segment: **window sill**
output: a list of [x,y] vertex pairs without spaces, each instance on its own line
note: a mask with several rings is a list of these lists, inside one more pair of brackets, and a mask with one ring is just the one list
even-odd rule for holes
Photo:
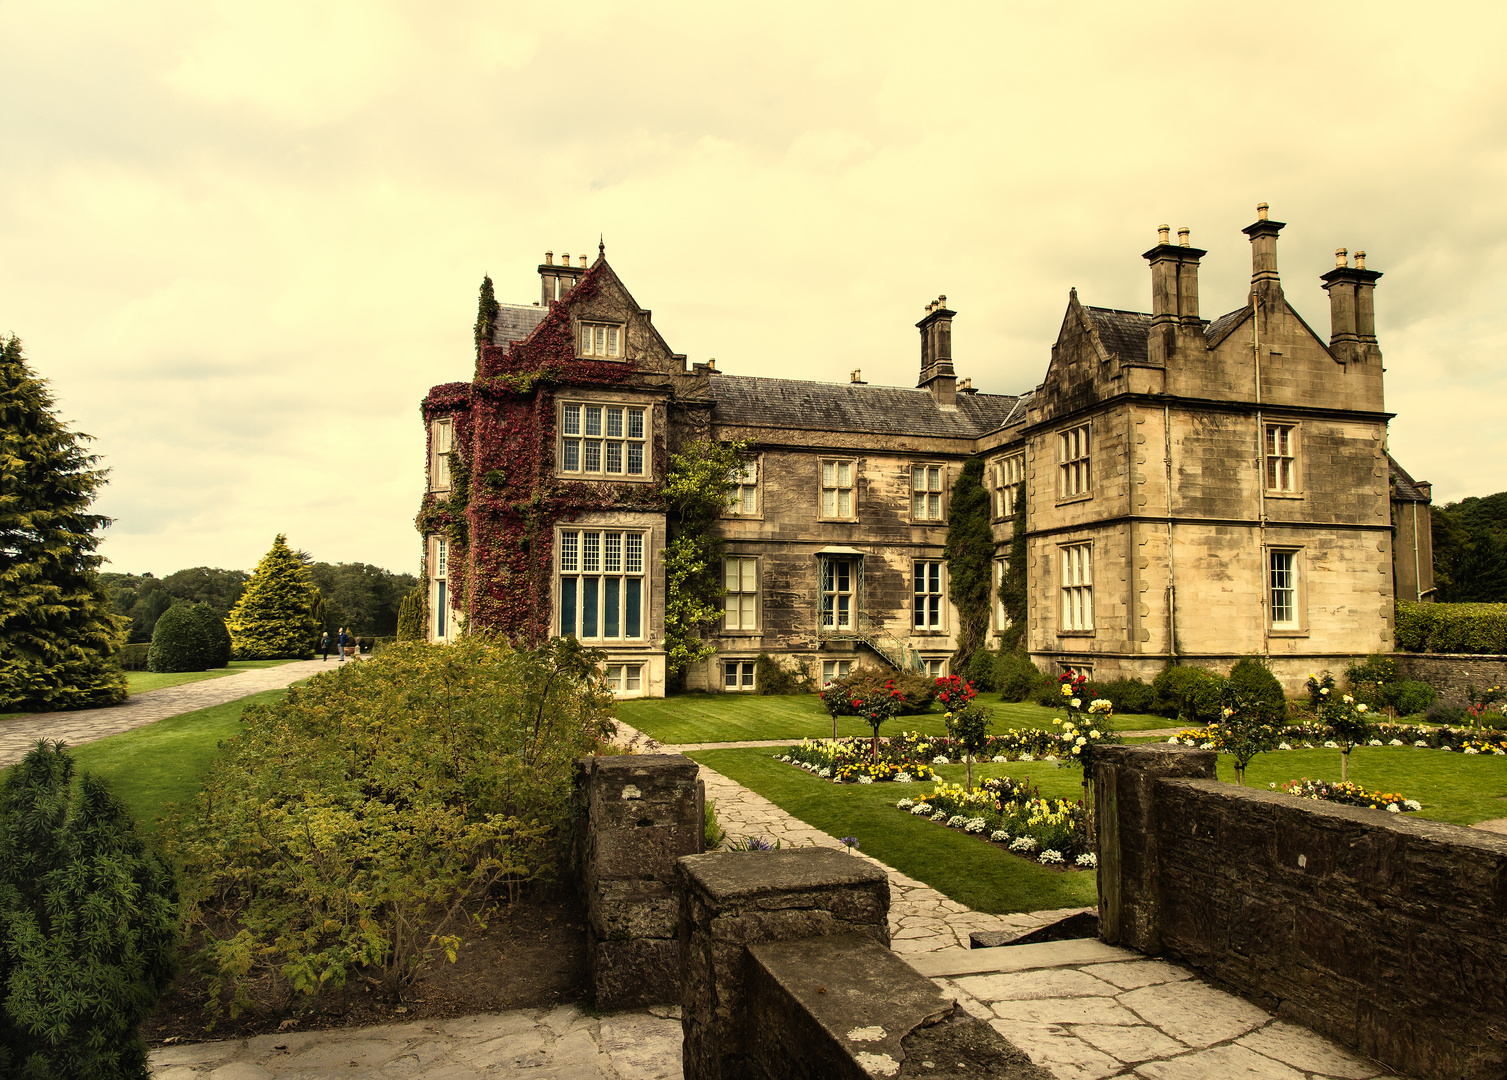
[[1061,637],[1067,637],[1090,638],[1096,636],[1096,631],[1092,629],[1084,630],[1061,630],[1057,631],[1056,636]]
[[761,513],[726,513],[720,515],[720,519],[726,521],[763,521],[765,516]]
[[628,357],[614,357],[576,354],[575,359],[579,361],[596,362],[604,362],[618,364],[625,364],[629,362]]
[[651,484],[655,482],[652,477],[646,476],[598,473],[589,474],[585,473],[556,471],[554,478],[562,480],[595,483],[620,483]]
[[911,631],[911,637],[944,637],[950,635],[950,630],[939,628],[915,628],[913,627]]
[[1061,506],[1070,504],[1090,501],[1094,497],[1092,492],[1072,496],[1060,497],[1056,500],[1056,505]]
[[859,520],[855,517],[844,518],[830,517],[820,517],[816,520],[820,523],[849,524],[856,524]]
[[719,636],[724,637],[738,637],[747,638],[758,637],[763,632],[758,629],[725,629],[720,632]]
[[1306,494],[1302,492],[1293,492],[1266,490],[1263,497],[1270,499],[1303,500]]
[[947,523],[946,518],[938,519],[918,519],[912,518],[910,524],[914,527],[946,527]]
[[1306,638],[1310,636],[1310,632],[1308,629],[1296,628],[1268,628],[1268,636],[1274,638]]

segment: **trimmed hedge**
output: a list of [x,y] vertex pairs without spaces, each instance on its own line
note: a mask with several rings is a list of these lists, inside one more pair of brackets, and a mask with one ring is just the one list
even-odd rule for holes
[[189,604],[176,604],[163,613],[157,621],[148,655],[148,670],[160,673],[205,671],[209,669],[214,659],[213,648],[205,633],[205,628]]
[[1420,603],[1399,600],[1396,605],[1395,647],[1400,651],[1420,653],[1485,654],[1507,654],[1507,603],[1490,604],[1480,603]]
[[150,643],[124,644],[117,655],[122,670],[130,671],[147,670]]

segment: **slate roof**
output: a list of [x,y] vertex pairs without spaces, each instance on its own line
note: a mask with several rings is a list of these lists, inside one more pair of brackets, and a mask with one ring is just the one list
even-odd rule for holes
[[525,339],[538,325],[549,312],[543,306],[502,304],[494,324],[493,335],[493,345],[504,345]]
[[1391,497],[1393,501],[1430,503],[1431,499],[1418,488],[1417,483],[1397,462],[1388,452],[1388,458],[1392,489]]
[[1216,344],[1250,313],[1251,307],[1247,305],[1221,316],[1208,325],[1206,332],[1206,340],[1210,347]]
[[822,431],[973,438],[999,427],[1018,400],[1015,396],[958,393],[956,410],[942,410],[928,390],[718,374],[708,376],[717,419],[723,423]]
[[1086,311],[1102,344],[1107,351],[1125,361],[1142,361],[1147,358],[1149,331],[1151,316],[1145,313],[1085,306]]

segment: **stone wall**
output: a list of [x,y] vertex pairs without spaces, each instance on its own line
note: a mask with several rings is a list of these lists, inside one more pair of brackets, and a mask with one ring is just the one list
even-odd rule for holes
[[681,755],[627,755],[579,759],[577,786],[581,831],[578,846],[578,867],[587,907],[588,967],[596,1008],[613,1010],[680,1000],[675,869],[678,857],[699,853],[703,846],[703,801],[696,763]]
[[1440,700],[1462,706],[1468,704],[1468,690],[1473,687],[1478,693],[1491,687],[1507,685],[1507,656],[1495,655],[1395,653],[1393,657],[1398,679],[1413,679],[1427,682],[1438,691]]
[[1412,1076],[1474,1080],[1507,1077],[1507,927],[1500,916],[1507,903],[1507,837],[1414,818],[1237,787],[1213,780],[1214,752],[1158,745],[1105,748],[1096,766],[1102,936],[1106,941],[1178,958],[1277,1013],[1329,1036]]

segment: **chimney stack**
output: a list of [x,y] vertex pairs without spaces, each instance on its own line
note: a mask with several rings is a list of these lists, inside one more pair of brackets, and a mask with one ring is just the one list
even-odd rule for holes
[[1336,267],[1321,277],[1331,302],[1331,350],[1337,359],[1347,363],[1364,360],[1369,354],[1378,353],[1374,311],[1374,285],[1382,273],[1365,268],[1366,253],[1362,250],[1355,251],[1355,266],[1347,266],[1346,249],[1336,250]]
[[954,406],[956,401],[956,381],[951,352],[951,323],[955,312],[946,307],[946,295],[940,295],[937,300],[927,305],[925,317],[917,325],[921,338],[921,368],[918,388],[928,388],[939,405]]
[[1186,226],[1178,230],[1179,243],[1170,243],[1170,226],[1161,224],[1158,228],[1158,244],[1142,256],[1149,261],[1152,274],[1152,320],[1148,345],[1148,358],[1155,363],[1165,364],[1177,350],[1179,335],[1194,332],[1203,337],[1199,314],[1198,267],[1205,250],[1192,247],[1189,241],[1190,231]]
[[1249,301],[1269,316],[1279,310],[1284,301],[1277,265],[1276,246],[1278,235],[1286,223],[1269,220],[1269,205],[1263,202],[1257,206],[1257,221],[1241,230],[1250,237],[1252,248],[1252,280]]
[[560,265],[555,265],[552,251],[546,251],[545,260],[538,268],[541,276],[541,306],[546,307],[553,301],[565,298],[569,292],[579,281],[586,265],[586,256],[580,256],[580,268],[571,265],[570,254],[562,252]]

